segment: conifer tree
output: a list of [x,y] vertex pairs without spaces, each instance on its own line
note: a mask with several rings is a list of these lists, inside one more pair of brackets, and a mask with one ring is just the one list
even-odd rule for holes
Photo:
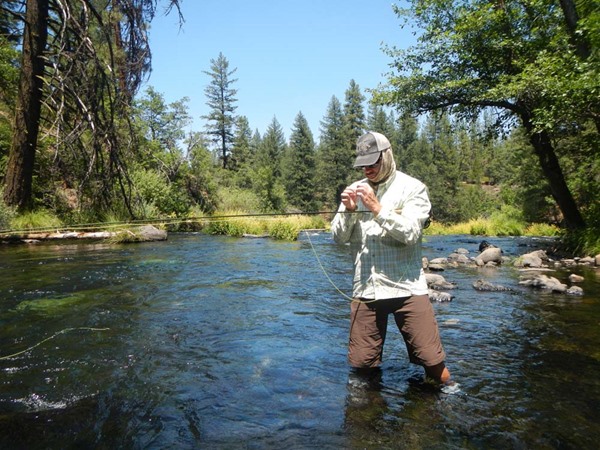
[[320,142],[317,150],[316,175],[316,198],[326,207],[336,207],[339,195],[347,184],[347,178],[348,168],[351,164],[346,151],[343,129],[344,118],[341,103],[334,95],[329,102],[326,114],[321,122],[320,135]]
[[392,117],[388,115],[382,106],[371,102],[369,105],[367,119],[367,130],[378,132],[386,136],[391,141],[392,141],[395,130]]
[[245,116],[239,116],[237,120],[233,139],[230,163],[231,161],[231,169],[239,171],[241,167],[243,167],[248,164],[252,156],[252,150],[251,146],[252,134],[247,117]]
[[285,151],[286,147],[285,137],[281,126],[275,116],[262,139],[253,164],[252,184],[255,191],[261,201],[263,210],[267,212],[278,211],[284,211],[286,206],[285,189],[281,179],[281,158]]
[[236,72],[237,68],[229,70],[229,60],[220,52],[217,59],[211,59],[211,66],[209,71],[203,72],[211,77],[211,81],[204,91],[207,98],[206,104],[210,109],[210,113],[201,117],[208,121],[206,129],[208,134],[211,138],[212,142],[216,144],[219,150],[223,168],[230,168],[229,164],[230,152],[233,139],[233,130],[236,120],[235,111],[237,107],[235,104],[237,101],[236,95],[238,91],[231,86],[238,80],[230,77]]
[[283,179],[286,190],[288,202],[304,211],[309,211],[313,209],[315,205],[315,199],[314,195],[315,189],[314,181],[315,175],[315,145],[312,133],[310,129],[307,121],[303,114],[299,112],[295,119],[293,126],[288,149],[285,160],[285,164],[282,169],[284,175]]

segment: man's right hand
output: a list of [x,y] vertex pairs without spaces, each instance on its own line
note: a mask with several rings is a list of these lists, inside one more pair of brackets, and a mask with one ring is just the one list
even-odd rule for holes
[[341,200],[345,207],[347,211],[352,211],[356,210],[357,206],[357,194],[356,189],[352,186],[348,186],[350,187],[345,188],[341,195]]

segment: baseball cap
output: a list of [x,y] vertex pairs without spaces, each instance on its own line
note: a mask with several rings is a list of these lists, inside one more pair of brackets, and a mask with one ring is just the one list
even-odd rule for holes
[[356,147],[356,158],[353,166],[357,168],[374,164],[378,161],[381,153],[391,147],[389,140],[382,134],[375,132],[367,132],[358,139]]

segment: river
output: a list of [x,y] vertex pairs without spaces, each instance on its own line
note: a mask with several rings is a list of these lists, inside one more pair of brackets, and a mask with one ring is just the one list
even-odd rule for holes
[[[391,320],[380,379],[367,389],[354,386],[346,360],[349,303],[339,291],[350,294],[350,259],[346,248],[335,245],[328,233],[302,234],[297,242],[208,236],[201,234],[171,234],[166,242],[140,244],[74,243],[0,246],[0,448],[190,449],[195,448],[228,449],[298,448],[341,449],[515,449],[596,448],[600,439],[600,275],[597,269],[580,267],[553,274],[564,281],[570,272],[585,276],[583,297],[549,293],[518,285],[519,272],[509,264],[494,269],[448,268],[442,275],[457,285],[452,302],[434,304],[449,366],[461,390],[449,396],[423,384],[421,368],[408,364],[404,344]],[[445,256],[461,246],[475,256],[481,239],[469,236],[427,236],[423,253],[430,258]],[[544,240],[509,238],[487,238],[512,257],[538,248]],[[507,292],[478,292],[471,285],[478,277],[513,289]]]

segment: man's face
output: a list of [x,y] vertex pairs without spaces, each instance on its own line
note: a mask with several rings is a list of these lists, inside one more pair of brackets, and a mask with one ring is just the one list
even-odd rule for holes
[[376,163],[373,164],[368,166],[363,166],[362,168],[366,177],[371,180],[375,179],[379,172],[381,167],[382,159],[382,153],[380,153],[380,155]]

